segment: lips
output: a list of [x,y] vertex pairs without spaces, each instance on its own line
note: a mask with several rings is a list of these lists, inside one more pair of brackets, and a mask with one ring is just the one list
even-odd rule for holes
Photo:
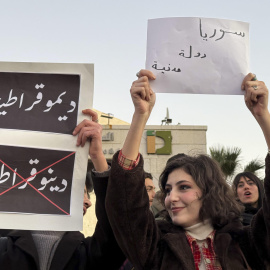
[[171,209],[172,213],[176,213],[181,211],[183,208],[184,207],[174,207],[172,208]]
[[247,191],[243,194],[246,196],[250,196],[251,194],[251,192]]

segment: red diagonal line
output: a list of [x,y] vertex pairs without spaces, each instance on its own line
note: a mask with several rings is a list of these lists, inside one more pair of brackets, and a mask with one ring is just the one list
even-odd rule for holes
[[[6,190],[1,193],[0,192],[0,196],[5,193],[19,185],[24,182],[30,183],[26,181],[28,180],[28,179],[32,177],[33,176],[31,176],[26,179],[24,179],[21,175],[11,168],[11,167],[1,160],[0,161],[1,162],[13,172],[18,176],[24,180],[20,182]],[[39,173],[38,171],[35,175]]]
[[30,183],[28,182],[29,185],[41,195],[52,204],[67,215],[71,215],[68,213],[56,204],[53,202],[47,197],[37,189]]
[[36,173],[30,176],[26,179],[25,179],[15,171],[8,165],[4,162],[1,159],[0,162],[1,162],[12,171],[21,178],[24,180],[11,187],[5,191],[1,193],[0,192],[0,196],[5,193],[19,185],[23,182],[27,182],[28,184],[30,183],[26,181],[30,178],[36,175],[50,167],[51,167],[56,164],[70,156],[74,154],[76,152],[74,152],[70,154],[54,163],[50,165]]
[[6,190],[1,193],[0,192],[0,196],[5,193],[19,185],[23,182],[25,182],[29,185],[41,195],[52,204],[62,211],[63,212],[68,215],[70,214],[68,213],[61,208],[53,202],[47,197],[32,185],[32,184],[26,181],[30,178],[31,178],[36,175],[50,167],[51,167],[56,164],[67,158],[72,155],[76,153],[74,152],[72,152],[72,153],[61,159],[50,165],[36,173],[30,176],[26,179],[25,179],[20,175],[4,162],[1,159],[0,162],[1,162],[17,175],[24,180],[20,182],[10,188]]

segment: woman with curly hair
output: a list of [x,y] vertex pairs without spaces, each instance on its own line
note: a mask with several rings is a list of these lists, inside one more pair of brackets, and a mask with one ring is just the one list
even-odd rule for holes
[[[145,126],[155,102],[155,94],[150,87],[148,79],[156,79],[151,71],[141,70],[138,75],[139,79],[133,82],[130,92],[134,104],[135,110],[130,128],[122,150],[114,155],[106,199],[106,209],[114,233],[119,245],[136,270],[144,269],[179,270],[214,270],[255,269],[263,269],[270,266],[270,199],[270,153],[266,158],[265,199],[262,207],[254,217],[252,225],[243,227],[240,219],[242,210],[234,195],[232,190],[225,180],[219,167],[216,162],[206,155],[190,156],[185,156],[168,163],[160,177],[160,187],[162,194],[162,201],[167,211],[167,218],[163,220],[156,220],[149,209],[148,197],[144,185],[143,157],[139,153],[140,142],[144,131]],[[245,103],[259,124],[264,134],[269,150],[270,148],[270,115],[268,109],[268,90],[263,82],[254,80],[254,75],[250,73],[243,79],[242,88],[245,93]]]

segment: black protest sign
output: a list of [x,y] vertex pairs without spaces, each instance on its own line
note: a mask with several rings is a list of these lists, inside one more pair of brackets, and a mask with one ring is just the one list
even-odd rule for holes
[[87,167],[88,153],[88,147],[76,147],[77,138],[71,134],[76,127],[85,117],[81,110],[92,107],[94,83],[94,64],[64,63],[33,63],[11,62],[0,62],[0,190],[0,208],[1,228],[6,229],[75,231],[82,229],[83,200],[83,192]]
[[67,134],[71,134],[77,122],[78,106],[80,91],[80,75],[64,74],[27,73],[11,72],[0,72],[0,116],[1,128],[48,132]]
[[0,145],[0,151],[1,155],[0,162],[0,212],[6,212],[46,214],[70,215],[70,202],[75,154],[74,152],[21,147],[9,146]]

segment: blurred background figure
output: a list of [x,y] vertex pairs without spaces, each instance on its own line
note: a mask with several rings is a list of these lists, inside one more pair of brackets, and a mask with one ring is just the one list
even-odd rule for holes
[[148,195],[149,199],[149,204],[151,208],[153,201],[153,200],[155,196],[156,192],[155,191],[155,187],[153,181],[153,177],[151,173],[145,172],[144,171],[145,185]]
[[243,225],[249,225],[253,216],[257,213],[257,211],[261,208],[264,194],[264,189],[262,181],[254,174],[250,172],[242,172],[237,175],[234,179],[232,187],[234,191],[235,195],[237,199],[244,207],[244,211],[242,215],[243,219]]

